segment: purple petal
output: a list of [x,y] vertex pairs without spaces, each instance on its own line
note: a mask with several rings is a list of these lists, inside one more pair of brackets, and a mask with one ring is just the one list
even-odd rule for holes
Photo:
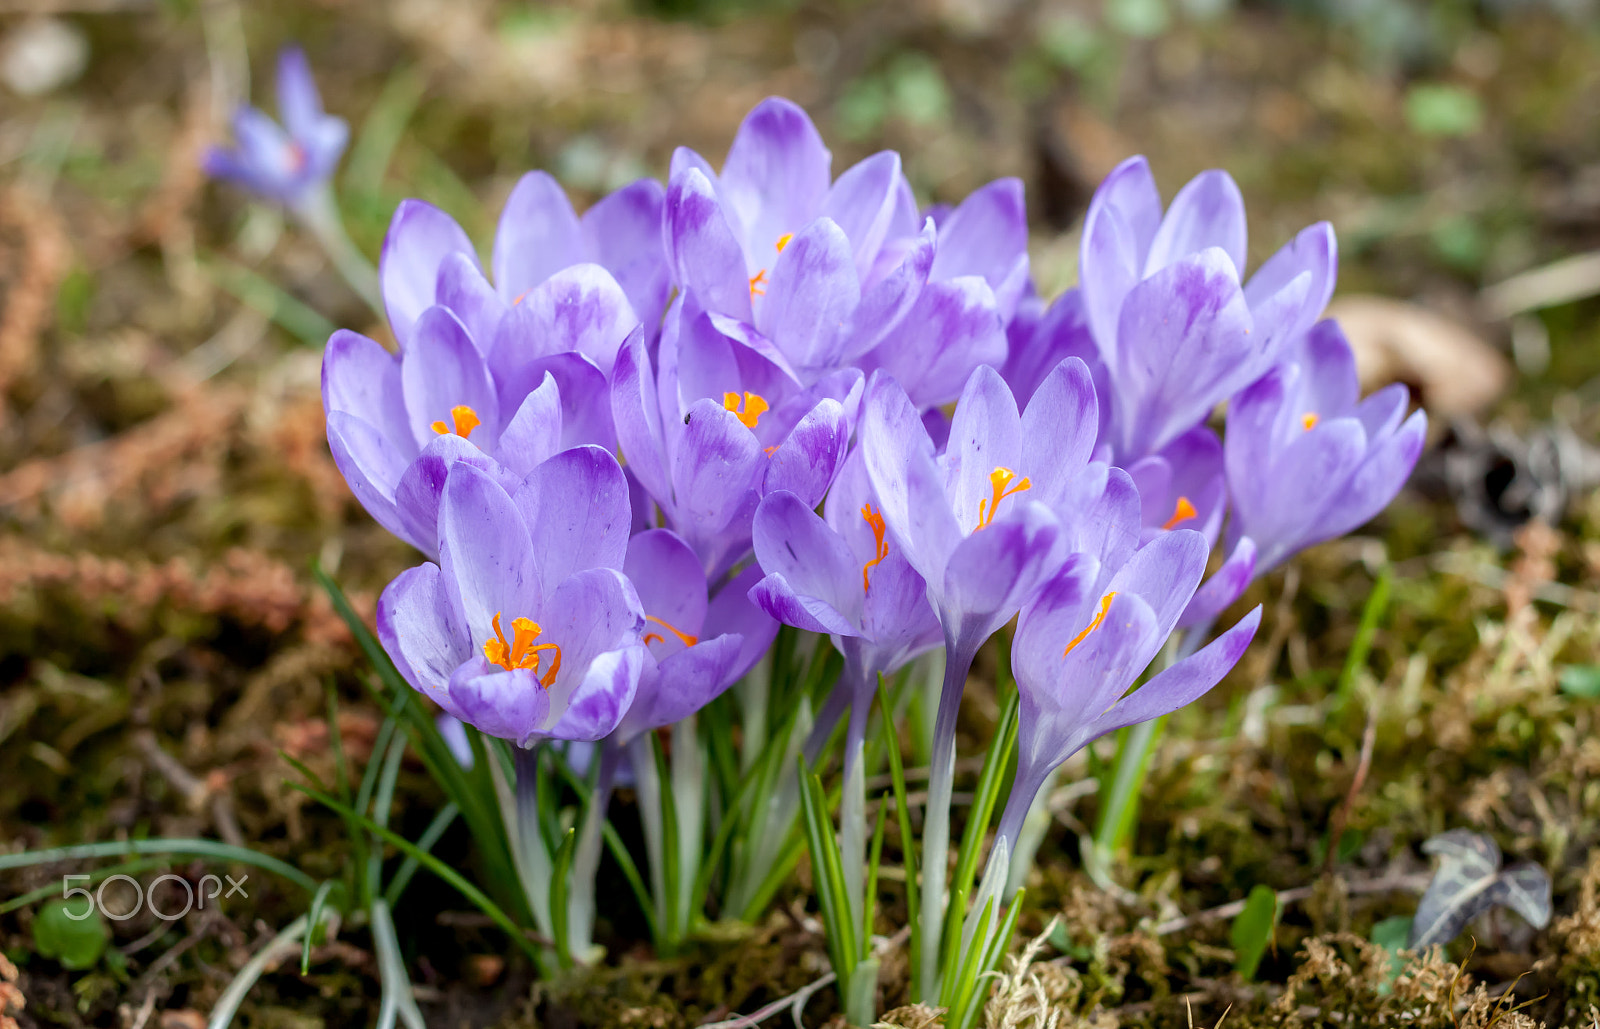
[[535,468],[518,488],[513,499],[527,526],[543,595],[548,597],[560,583],[584,568],[623,568],[631,519],[626,482],[614,456],[598,447],[584,446],[558,453]]
[[757,509],[753,525],[753,542],[757,560],[768,577],[752,598],[777,619],[809,630],[857,636],[863,594],[856,589],[862,582],[862,568],[845,543],[804,501],[789,492],[769,493]]
[[279,51],[276,82],[278,113],[290,135],[296,139],[307,137],[315,133],[324,116],[322,104],[304,51],[296,46],[288,46]]
[[1099,594],[1090,595],[1100,571],[1099,563],[1087,555],[1075,554],[1067,559],[1056,574],[1048,579],[1021,612],[1011,649],[1012,668],[1024,697],[1040,693],[1053,696],[1063,672],[1063,647],[1090,623],[1099,605]]
[[1210,690],[1231,670],[1248,647],[1259,625],[1262,609],[1257,606],[1228,631],[1199,652],[1157,675],[1092,723],[1080,746],[1113,731],[1168,714],[1192,702]]
[[435,291],[440,265],[448,254],[460,251],[476,263],[476,254],[470,240],[455,220],[437,208],[420,200],[406,199],[397,206],[382,248],[379,265],[381,288],[390,324],[403,352],[410,344],[413,325],[425,310],[436,303]]
[[[1021,418],[1008,387],[992,367],[984,365],[972,372],[957,404],[943,461],[951,468],[949,496],[957,524],[970,530],[996,514],[985,507],[993,498],[991,475],[997,468],[1005,467],[1020,477],[1026,477],[1032,468],[1021,467],[1022,447]],[[1006,507],[1030,499],[1024,495],[1015,500],[1002,502]]]
[[426,554],[438,554],[438,521],[443,492],[450,468],[459,462],[465,462],[485,472],[506,488],[515,488],[516,477],[490,458],[471,442],[453,434],[443,434],[435,438],[405,470],[394,491],[395,504],[405,530],[402,537],[410,541]]
[[636,338],[620,350],[613,372],[610,394],[612,412],[621,453],[632,474],[657,502],[665,506],[672,502],[672,489],[667,467],[667,456],[661,416],[651,363],[642,339]]
[[539,622],[541,612],[538,573],[527,525],[506,491],[486,472],[461,461],[450,468],[441,502],[439,523],[440,563],[447,591],[468,637],[475,645],[494,637],[493,618],[502,614],[502,630],[510,631],[510,620],[525,616]]
[[1213,246],[1221,248],[1233,262],[1237,275],[1242,276],[1247,256],[1247,226],[1243,199],[1235,182],[1225,171],[1213,169],[1201,173],[1184,186],[1174,198],[1151,244],[1142,272],[1147,277],[1181,259]]
[[[1100,381],[1096,376],[1104,377],[1105,371],[1089,328],[1081,291],[1074,288],[1063,294],[1052,303],[1035,328],[1019,337],[1019,320],[1014,320],[1008,332],[1011,339],[1008,357],[1001,371],[1019,404],[1027,404],[1046,376],[1068,357],[1079,357],[1089,367],[1093,381]],[[1103,423],[1108,407],[1109,392],[1105,391],[1097,406],[1098,418]]]
[[1063,361],[1044,379],[1021,415],[1021,455],[1019,471],[1025,470],[1033,482],[1032,499],[1058,510],[1061,502],[1068,495],[1071,482],[1092,457],[1099,426],[1098,402],[1090,370],[1082,360],[1072,357]]
[[[938,250],[930,275],[934,281],[944,281],[968,275],[983,277],[995,292],[997,305],[1003,319],[1009,320],[1014,312],[1026,277],[1027,259],[1027,225],[1023,185],[1020,179],[1007,178],[994,181],[973,192],[939,225]],[[1022,276],[1015,274],[1020,262]]]
[[643,647],[633,646],[599,655],[589,666],[585,678],[574,692],[560,718],[545,733],[550,738],[580,741],[595,741],[611,735],[633,702],[646,659]]
[[1125,297],[1141,277],[1144,261],[1162,219],[1161,202],[1147,163],[1143,157],[1132,157],[1120,164],[1102,183],[1092,199],[1084,223],[1080,253],[1081,288],[1091,330],[1107,365],[1117,360],[1117,330]]
[[849,168],[833,183],[822,209],[822,215],[836,223],[849,240],[859,281],[865,280],[871,271],[885,240],[895,211],[901,174],[900,156],[892,151],[881,151]]
[[401,359],[401,379],[412,435],[419,448],[427,445],[437,433],[432,423],[442,422],[448,432],[454,429],[453,409],[457,406],[470,407],[480,420],[480,425],[470,433],[481,446],[492,448],[499,429],[499,406],[495,388],[483,359],[463,325],[446,308],[435,306],[422,313],[415,323],[413,339]]
[[482,732],[524,746],[540,736],[550,712],[550,696],[533,672],[525,670],[506,671],[479,656],[462,663],[448,684],[453,713]]
[[455,710],[446,690],[454,670],[473,653],[459,634],[437,565],[428,563],[404,571],[381,592],[377,608],[377,633],[386,651],[410,684],[449,710]]
[[487,356],[494,341],[497,328],[508,309],[484,277],[475,259],[460,252],[451,252],[441,262],[435,292],[438,304],[450,310],[464,325],[480,353]]
[[782,235],[799,230],[817,216],[829,191],[831,156],[809,118],[799,106],[783,98],[771,97],[761,102],[746,116],[734,139],[720,177],[725,194],[743,226],[745,243],[754,254],[773,246]]
[[608,272],[596,264],[578,264],[559,271],[528,291],[517,308],[522,317],[522,329],[535,343],[531,350],[538,356],[554,353],[577,352],[586,357],[608,375],[621,345],[638,323],[626,296]]
[[980,277],[965,277],[942,282],[928,282],[911,310],[879,346],[863,359],[864,370],[883,370],[899,380],[918,407],[929,407],[950,402],[956,397],[974,369],[981,365],[1002,365],[1006,351],[1006,339],[992,290]]
[[938,604],[943,619],[960,615],[965,627],[986,637],[1012,618],[1046,580],[1059,570],[1066,556],[1059,524],[1045,506],[1028,502],[961,540],[952,551],[943,576]]
[[764,475],[762,494],[783,490],[796,494],[809,505],[820,504],[845,458],[851,430],[842,404],[830,399],[824,399],[808,412],[771,455]]
[[1236,544],[1224,564],[1209,578],[1197,590],[1177,622],[1178,629],[1187,629],[1199,626],[1208,626],[1241,595],[1253,577],[1256,563],[1256,546],[1249,537],[1243,537]]
[[408,457],[416,452],[416,444],[405,409],[402,390],[400,361],[375,341],[348,330],[338,330],[328,341],[322,364],[322,394],[325,411],[351,414],[372,425],[402,454]]
[[[624,571],[633,584],[647,618],[664,622],[673,629],[692,637],[705,635],[708,600],[705,579],[699,560],[692,548],[673,532],[665,529],[652,529],[635,535],[628,541]],[[683,649],[683,644],[672,634],[646,627],[663,637],[659,657]],[[723,630],[718,630],[708,635],[719,635]]]
[[[1335,287],[1338,261],[1336,236],[1330,224],[1319,222],[1305,229],[1264,263],[1244,286],[1244,296],[1255,314],[1259,330],[1278,341],[1293,340],[1310,327],[1325,309]],[[1302,275],[1308,276],[1304,286],[1274,305],[1273,300]]]
[[762,569],[752,564],[720,588],[712,599],[707,611],[703,635],[736,635],[742,639],[737,658],[730,672],[730,682],[743,677],[767,651],[777,633],[779,623],[749,598],[750,591],[762,577]]
[[690,537],[704,560],[709,556],[703,548],[708,540],[718,535],[746,510],[753,513],[756,497],[755,490],[767,461],[754,434],[738,420],[738,416],[713,400],[701,400],[689,407],[688,420],[673,459],[672,481],[677,502],[676,523]]
[[387,530],[430,554],[434,551],[426,539],[413,539],[407,530],[395,504],[395,492],[408,463],[407,459],[381,431],[361,418],[339,411],[330,411],[327,416],[327,437],[334,462],[354,495],[371,516]]
[[657,333],[668,296],[669,280],[666,257],[662,244],[662,226],[665,189],[654,179],[641,179],[610,194],[591,207],[580,219],[585,251],[611,272],[627,296],[636,316],[652,337]]
[[[1169,635],[1204,575],[1209,547],[1203,535],[1192,530],[1176,529],[1162,534],[1140,548],[1113,576],[1106,591],[1135,594],[1145,600],[1152,610],[1158,643]],[[1153,651],[1145,660],[1155,657]]]
[[528,394],[501,434],[497,451],[498,460],[513,474],[521,478],[563,448],[562,394],[555,377],[547,372],[539,387]]
[[903,550],[908,561],[926,579],[933,575],[942,581],[946,560],[963,535],[944,492],[943,475],[935,463],[932,443],[903,389],[890,377],[877,375],[869,384],[863,408],[860,443],[870,482],[879,500],[888,531]]
[[778,256],[757,316],[757,328],[776,343],[792,364],[803,369],[828,367],[835,357],[831,351],[840,326],[861,301],[860,285],[851,254],[850,241],[840,227],[827,218],[819,218],[793,237]]
[[533,171],[524,175],[511,192],[502,211],[497,229],[492,256],[492,267],[499,294],[509,305],[560,270],[585,259],[579,221],[562,187],[545,171]]
[[642,677],[637,695],[617,731],[618,742],[630,741],[642,733],[673,724],[695,713],[713,700],[738,678],[733,669],[739,658],[742,641],[738,635],[723,635],[674,653],[660,661],[653,671],[647,668]]
[[930,221],[919,236],[914,237],[900,260],[886,273],[866,287],[862,300],[839,333],[839,340],[833,349],[838,361],[845,362],[854,361],[878,346],[913,308],[927,281],[936,251],[934,230]]
[[1395,434],[1378,441],[1355,472],[1333,506],[1317,522],[1313,532],[1317,540],[1331,538],[1352,531],[1378,514],[1394,497],[1405,483],[1418,460],[1426,435],[1426,414],[1420,410],[1411,415]]
[[691,168],[673,179],[668,190],[664,218],[664,230],[668,253],[675,279],[680,287],[694,291],[708,310],[747,322],[751,320],[751,296],[744,255],[723,211],[712,182],[696,168]]

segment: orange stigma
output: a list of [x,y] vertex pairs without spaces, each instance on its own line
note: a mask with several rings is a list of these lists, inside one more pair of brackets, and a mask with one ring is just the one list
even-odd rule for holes
[[1010,486],[1016,475],[1013,470],[998,466],[989,476],[993,492],[992,499],[980,500],[979,519],[974,531],[980,530],[991,524],[997,512],[998,504],[1008,496],[1027,490],[1031,488],[1031,479],[1024,477],[1017,481],[1015,487]]
[[1320,419],[1318,415],[1314,412],[1307,412],[1301,416],[1301,423],[1304,430],[1309,431],[1317,425]]
[[[661,619],[652,615],[647,615],[646,619],[659,625],[675,636],[687,647],[691,647],[697,644],[699,640],[698,636],[691,635],[683,632]],[[648,645],[651,641],[664,642],[665,637],[657,633],[648,633],[642,637],[642,642]]]
[[766,269],[761,269],[757,274],[749,279],[749,288],[752,297],[765,295],[765,286],[768,282]]
[[779,237],[775,244],[776,251],[781,254],[792,239],[794,234],[792,233],[786,233]]
[[869,570],[887,557],[889,552],[885,536],[886,527],[881,513],[868,503],[861,508],[861,515],[871,528],[875,539],[875,557],[862,566],[864,593],[870,590]]
[[1162,525],[1162,529],[1169,530],[1184,522],[1197,517],[1197,510],[1186,496],[1179,495],[1172,516]]
[[1064,657],[1070,654],[1087,636],[1101,625],[1111,605],[1113,599],[1116,595],[1116,590],[1108,593],[1101,598],[1099,609],[1088,625],[1069,642],[1063,652]]
[[451,408],[452,426],[441,420],[433,422],[431,426],[434,432],[441,435],[453,433],[464,438],[469,438],[472,431],[481,424],[481,420],[472,408],[465,405],[458,405]]
[[501,613],[497,612],[492,621],[496,638],[484,642],[483,653],[489,662],[508,671],[529,670],[537,675],[545,651],[554,651],[551,666],[545,675],[536,678],[546,689],[553,685],[561,664],[561,651],[559,645],[551,643],[540,644],[535,642],[542,632],[542,628],[530,619],[521,616],[512,621],[514,633],[513,640],[508,646],[500,624]]
[[726,392],[722,401],[725,409],[736,414],[738,420],[748,428],[755,429],[760,415],[769,409],[769,405],[764,398],[756,394],[746,391],[741,399],[740,394],[733,392]]

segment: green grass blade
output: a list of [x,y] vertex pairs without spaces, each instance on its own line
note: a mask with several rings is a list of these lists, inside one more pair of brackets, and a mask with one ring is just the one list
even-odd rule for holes
[[[418,849],[428,853],[459,814],[459,807],[453,802],[447,802],[446,806],[439,811],[416,842]],[[391,908],[396,907],[400,898],[419,866],[417,859],[408,855],[384,892],[384,899]]]
[[658,929],[653,905],[647,889],[635,863],[625,844],[608,820],[602,827],[603,837],[609,851],[626,878],[646,919],[652,938],[657,938]]
[[557,957],[562,968],[571,968],[573,964],[568,938],[569,922],[568,900],[570,893],[570,875],[576,844],[576,828],[568,828],[556,854],[550,888],[552,917]]
[[[90,874],[89,882],[84,886],[90,886],[112,876],[121,874],[132,875],[155,868],[167,866],[171,863],[157,859],[142,859],[120,863],[96,870]],[[0,915],[28,906],[38,901],[60,896],[63,889],[62,884],[50,884],[13,898],[0,905]]]
[[327,880],[320,885],[313,897],[307,917],[309,928],[305,935],[302,948],[301,976],[308,974],[311,960],[311,955],[315,934],[315,928],[318,924],[329,896],[335,886],[334,880]]
[[[892,710],[881,674],[878,686],[878,702],[883,716],[880,721],[880,729],[890,766],[893,793],[901,838],[909,923],[912,927],[909,950],[909,961],[914,980],[920,967],[920,911],[914,839],[912,832],[902,757],[892,715]],[[921,996],[919,983],[913,982],[911,996]]]
[[200,267],[215,284],[307,345],[320,350],[338,328],[318,312],[286,292],[270,280],[243,266],[213,253],[200,261]]
[[1357,673],[1365,664],[1379,624],[1387,609],[1392,591],[1393,577],[1392,566],[1386,564],[1380,573],[1364,605],[1356,633],[1341,671],[1335,693],[1335,709],[1342,709],[1353,694]]
[[868,871],[863,898],[864,919],[861,938],[863,958],[867,955],[875,922],[879,868],[889,799],[887,794],[880,797],[875,827],[870,847]]
[[410,856],[414,856],[426,868],[457,890],[509,935],[518,946],[537,966],[540,960],[538,950],[498,905],[457,871],[437,858],[423,851],[410,841],[340,803],[336,798],[301,785],[290,783],[291,788],[297,789],[338,813],[356,819],[363,827]]
[[841,983],[847,982],[854,965],[855,933],[850,921],[837,842],[831,830],[829,814],[819,778],[808,770],[803,757],[799,759],[802,819],[808,850],[812,858],[813,876],[825,931],[825,941],[835,972]]
[[[1007,692],[999,724],[988,748],[958,852],[957,865],[951,882],[966,891],[973,883],[982,847],[1016,742],[1019,705],[1019,694],[1013,689]],[[946,915],[946,937],[953,931],[959,933],[964,911],[953,906]]]
[[330,679],[326,687],[329,734],[329,745],[334,759],[335,771],[335,782],[340,798],[348,803],[351,799],[349,770],[338,722],[339,708],[336,688]]
[[236,862],[260,868],[289,880],[312,894],[318,887],[318,881],[284,861],[247,848],[199,838],[159,838],[79,845],[5,855],[0,855],[0,871],[54,862],[135,855],[184,855]]
[[[396,733],[384,758],[373,802],[371,817],[379,826],[387,828],[392,806],[394,790],[407,745],[407,737]],[[382,873],[383,850],[382,846],[374,846],[368,855],[367,894],[369,899],[377,894]]]
[[656,898],[665,941],[671,949],[681,940],[685,927],[677,925],[677,906],[673,901],[679,891],[679,827],[674,794],[670,787],[670,771],[659,737],[653,732],[650,736],[651,749],[661,787],[658,792],[662,815],[662,853],[664,897]]

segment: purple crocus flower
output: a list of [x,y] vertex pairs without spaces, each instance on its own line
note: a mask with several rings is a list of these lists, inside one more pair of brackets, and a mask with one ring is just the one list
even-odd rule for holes
[[1069,541],[1057,512],[1072,514],[1103,493],[1108,483],[1106,466],[1090,462],[1099,417],[1092,382],[1084,362],[1068,359],[1047,377],[1021,415],[999,374],[985,365],[974,372],[958,402],[944,453],[938,454],[912,402],[891,378],[876,375],[866,394],[860,435],[865,464],[891,539],[925,583],[946,640],[946,672],[935,726],[924,842],[923,964],[919,979],[927,996],[936,992],[948,834],[948,812],[955,753],[955,719],[966,677],[978,647],[1013,615],[1062,566]]
[[862,362],[906,376],[908,387],[924,406],[949,400],[975,365],[1004,358],[1003,320],[1015,306],[1027,272],[1020,184],[1010,179],[980,190],[938,229],[919,216],[897,154],[881,151],[831,179],[831,155],[805,112],[788,100],[769,98],[752,110],[741,125],[720,175],[699,155],[683,147],[674,154],[664,221],[664,239],[675,282],[695,295],[721,331],[776,363],[804,385],[829,371]]
[[677,302],[667,318],[657,362],[653,362],[643,342],[635,339],[619,356],[613,376],[611,402],[619,442],[631,473],[659,508],[667,524],[698,553],[708,579],[721,577],[749,550],[752,515],[761,497],[776,490],[791,490],[813,505],[820,503],[843,460],[861,388],[859,372],[836,372],[802,391],[776,367],[727,339],[697,307],[692,294]]
[[1242,199],[1233,180],[1222,171],[1203,172],[1180,191],[1165,215],[1146,161],[1137,156],[1122,163],[1098,188],[1086,216],[1080,261],[1083,301],[1089,326],[1108,372],[1110,417],[1109,442],[1118,463],[1128,464],[1155,453],[1206,418],[1215,406],[1268,372],[1287,344],[1310,328],[1331,295],[1336,274],[1336,247],[1332,229],[1325,222],[1308,227],[1270,259],[1244,285],[1240,284],[1246,256],[1246,225]]
[[[666,303],[668,281],[660,240],[663,187],[654,180],[642,179],[608,195],[578,218],[560,185],[544,171],[526,173],[508,198],[498,224],[492,257],[493,287],[486,281],[474,246],[463,229],[448,214],[421,200],[404,200],[395,211],[380,257],[380,279],[384,302],[396,338],[404,350],[423,311],[437,304],[450,308],[469,328],[485,353],[502,348],[495,336],[502,320],[531,302],[543,302],[557,310],[583,303],[571,290],[608,290],[625,299],[631,321],[642,323],[653,338]],[[587,266],[592,271],[576,275],[566,288],[540,298],[535,291],[559,272]],[[595,265],[610,274],[606,283],[593,273]],[[567,312],[564,317],[580,322],[580,313]],[[607,309],[617,305],[608,297]]]
[[1047,776],[1081,747],[1112,731],[1170,713],[1204,694],[1232,668],[1251,641],[1261,618],[1259,605],[1209,646],[1162,671],[1132,693],[1126,692],[1160,651],[1201,581],[1209,547],[1200,532],[1179,529],[1157,535],[1119,565],[1078,553],[1022,612],[1012,647],[1012,665],[1020,694],[1017,773],[996,837],[1011,851],[1031,803]]
[[[589,442],[612,448],[615,438],[601,398],[606,395],[606,368],[634,324],[630,307],[603,270],[588,265],[559,272],[530,291],[524,312],[506,318],[517,323],[516,345],[507,331],[499,333],[496,349],[488,354],[453,309],[438,304],[422,312],[409,329],[409,344],[398,357],[367,337],[344,330],[334,333],[324,354],[322,385],[330,449],[353,492],[378,522],[432,557],[436,552],[438,498],[449,466],[461,460],[496,471],[509,486],[559,449]],[[456,254],[446,260],[441,278],[466,263]]]
[[680,537],[666,529],[653,529],[634,535],[629,541],[624,569],[639,595],[646,618],[642,639],[649,653],[637,695],[617,731],[615,742],[622,747],[641,733],[672,724],[699,711],[750,670],[770,646],[779,624],[746,596],[761,574],[757,568],[745,569],[709,596],[699,557]]
[[845,660],[843,675],[818,720],[816,734],[827,735],[848,705],[853,715],[844,758],[850,763],[862,735],[880,674],[892,674],[915,657],[939,645],[943,636],[924,581],[889,537],[881,508],[868,478],[859,447],[847,459],[827,498],[823,519],[800,498],[784,490],[767,495],[757,510],[754,523],[754,550],[764,576],[750,592],[751,599],[777,620],[798,628],[828,635]]
[[209,149],[202,161],[206,173],[215,178],[230,180],[263,197],[297,209],[314,204],[333,173],[348,141],[348,126],[343,119],[325,114],[305,53],[297,47],[286,47],[279,53],[276,86],[281,126],[261,110],[242,104],[233,115],[234,147]]
[[1408,393],[1402,384],[1392,384],[1361,401],[1353,353],[1337,323],[1325,319],[1299,341],[1284,364],[1234,398],[1229,407],[1225,447],[1226,474],[1234,512],[1229,528],[1231,539],[1247,535],[1260,550],[1254,574],[1261,575],[1303,548],[1351,531],[1381,512],[1405,482],[1420,454],[1426,430],[1426,415],[1420,410],[1407,417]]
[[408,682],[451,714],[484,732],[527,748],[540,739],[597,740],[613,732],[629,708],[648,657],[638,635],[645,622],[638,597],[622,571],[629,521],[625,484],[615,458],[595,446],[564,451],[536,467],[512,493],[492,476],[467,463],[456,463],[446,477],[439,513],[440,560],[405,571],[384,590],[378,605],[378,636]]

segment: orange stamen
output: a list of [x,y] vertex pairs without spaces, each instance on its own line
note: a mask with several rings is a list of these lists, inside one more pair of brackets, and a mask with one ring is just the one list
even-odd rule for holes
[[869,569],[877,565],[888,556],[889,550],[885,538],[886,527],[881,512],[874,509],[869,502],[861,507],[861,515],[871,528],[875,538],[875,557],[862,566],[864,592],[870,591]]
[[[699,640],[698,636],[691,635],[683,632],[661,619],[652,615],[647,615],[646,619],[661,626],[678,638],[685,647],[691,647],[697,644]],[[650,633],[643,636],[643,641],[647,646],[653,638],[659,642],[664,642],[665,637],[655,633]]]
[[1169,530],[1174,528],[1180,524],[1197,516],[1197,510],[1186,496],[1180,496],[1177,500],[1173,514],[1162,526],[1163,529]]
[[756,428],[759,416],[770,408],[765,398],[747,391],[743,393],[742,403],[739,393],[729,392],[724,393],[724,409],[736,413],[738,420],[748,428],[752,429]]
[[453,427],[441,420],[433,422],[431,427],[437,434],[444,435],[452,432],[457,435],[466,438],[470,437],[471,432],[481,424],[481,420],[472,408],[465,405],[458,405],[451,408]]
[[989,476],[993,493],[992,500],[980,500],[979,519],[974,531],[987,527],[994,520],[999,503],[1007,497],[1031,488],[1031,480],[1026,477],[1021,478],[1014,487],[1010,487],[1012,480],[1016,478],[1016,473],[1010,469],[998,466]]
[[[540,644],[535,642],[542,633],[542,628],[530,619],[521,616],[513,620],[514,637],[511,643],[507,643],[500,623],[501,613],[497,612],[492,621],[496,638],[484,642],[483,653],[489,662],[508,671],[527,670],[534,672],[539,683],[547,688],[553,685],[561,665],[561,650],[559,645],[551,643]],[[545,651],[553,651],[551,666],[544,676],[537,676]]]
[[1320,419],[1318,414],[1314,412],[1307,412],[1301,416],[1301,422],[1304,430],[1309,431],[1317,425]]
[[1076,636],[1069,642],[1063,653],[1064,657],[1070,654],[1089,634],[1100,626],[1106,615],[1116,594],[1115,590],[1103,596],[1098,610],[1089,624]]
[[765,286],[768,282],[766,269],[761,269],[757,274],[749,279],[749,285],[751,296],[764,296],[765,292]]
[[793,237],[794,233],[786,233],[778,238],[775,245],[777,252],[782,253]]

